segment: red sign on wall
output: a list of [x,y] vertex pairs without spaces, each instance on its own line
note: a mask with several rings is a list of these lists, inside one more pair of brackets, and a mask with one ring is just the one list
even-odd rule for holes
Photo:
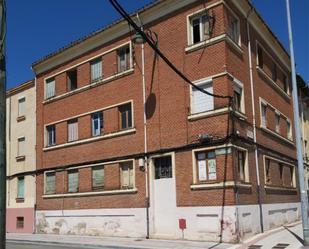
[[184,219],[179,219],[179,228],[182,230],[186,229],[186,220]]

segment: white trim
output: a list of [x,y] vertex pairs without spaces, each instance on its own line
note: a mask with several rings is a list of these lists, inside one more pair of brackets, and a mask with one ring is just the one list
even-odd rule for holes
[[[297,189],[296,187],[286,187],[282,186],[284,187],[280,187],[265,185],[264,188],[267,189],[272,190],[287,191],[295,191],[296,193]],[[293,175],[295,174],[294,172]]]
[[[127,104],[131,103],[132,113],[132,117],[134,116],[133,113],[133,99],[126,101],[115,104],[102,108],[79,114],[79,115],[72,116],[68,118],[63,119],[49,123],[44,125],[46,129],[46,126],[54,125],[60,123],[68,121],[72,119],[77,119],[81,117],[85,116],[98,112],[103,111],[117,107]],[[134,123],[132,118],[132,125],[134,128]]]
[[76,89],[72,91],[69,91],[60,95],[53,95],[55,96],[47,99],[44,99],[42,103],[45,104],[73,95],[84,91],[89,89],[114,80],[122,77],[134,72],[134,68],[131,68],[127,70],[116,74],[108,77],[101,80],[96,81],[92,82],[89,84],[82,87]]
[[189,115],[187,118],[188,120],[193,121],[201,119],[207,117],[223,114],[227,113],[229,109],[227,108],[229,107],[225,107],[223,108],[217,109],[205,112],[198,113]]
[[51,146],[44,148],[43,149],[44,152],[47,151],[55,150],[56,149],[68,147],[82,144],[92,142],[109,138],[131,134],[136,132],[136,130],[135,128],[131,128],[131,129],[119,131],[120,132],[111,133],[99,136],[79,140],[62,144],[53,146]]
[[111,190],[102,191],[90,192],[72,193],[63,194],[59,194],[45,195],[41,196],[45,199],[50,198],[69,197],[76,197],[80,196],[80,197],[84,196],[88,196],[107,195],[113,195],[122,194],[135,193],[138,191],[137,188],[134,188],[132,189]]
[[245,94],[244,85],[241,81],[234,77],[233,80],[233,91],[234,89],[234,84],[240,88],[241,88],[241,101],[240,106],[241,104],[240,109],[241,109],[240,112],[238,110],[237,112],[243,115],[244,117],[245,115]]
[[238,44],[234,41],[227,35],[225,41],[226,39],[226,42],[232,46],[238,53],[242,55],[244,52],[242,48],[241,48],[239,44]]
[[236,182],[235,184],[235,181],[227,181],[225,182],[214,183],[198,184],[194,184],[190,186],[191,190],[195,190],[212,189],[217,188],[232,187],[236,186],[242,188],[251,188],[252,186],[252,184],[250,183],[246,184],[248,183]]
[[[241,47],[242,43],[241,45],[241,32],[240,19],[236,13],[227,5],[225,1],[223,2],[228,12],[229,12],[234,16],[234,18],[238,20],[238,24],[237,25],[239,35],[238,39],[239,38],[238,42],[235,42],[228,34],[228,38],[242,50]],[[228,14],[230,13],[228,13],[226,13]]]
[[222,34],[215,37],[211,38],[207,40],[202,41],[198,43],[189,45],[185,48],[185,52],[190,53],[188,52],[192,52],[204,47],[212,45],[218,43],[227,39],[227,35],[226,34]]
[[270,83],[276,91],[284,97],[288,99],[289,101],[291,98],[291,96],[286,93],[281,87],[270,78],[271,77],[267,75],[263,69],[258,66],[256,66],[256,68],[259,74],[260,73],[266,80],[266,81]]
[[273,135],[282,140],[294,146],[295,146],[295,145],[292,140],[290,140],[284,137],[273,131],[269,129],[264,127],[260,127],[260,129],[261,129],[266,132],[267,132],[272,135]]

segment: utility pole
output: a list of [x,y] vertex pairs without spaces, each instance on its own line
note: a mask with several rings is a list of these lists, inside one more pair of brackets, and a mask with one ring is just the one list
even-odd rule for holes
[[6,26],[6,11],[5,0],[0,0],[0,21],[1,19],[0,28],[0,249],[6,249],[6,62],[5,58],[6,58],[5,54]]
[[290,52],[291,63],[292,75],[292,86],[294,113],[294,123],[296,142],[297,151],[298,169],[298,173],[300,189],[301,202],[302,222],[303,227],[304,245],[307,246],[309,245],[309,238],[308,215],[308,202],[304,179],[304,168],[302,152],[301,139],[299,120],[299,112],[297,86],[296,80],[295,61],[294,56],[293,39],[291,21],[290,7],[289,0],[286,0],[287,13],[288,25],[289,38]]

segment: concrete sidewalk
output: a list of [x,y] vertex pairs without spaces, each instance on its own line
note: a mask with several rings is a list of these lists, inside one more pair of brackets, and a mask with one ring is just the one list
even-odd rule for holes
[[190,249],[225,249],[230,248],[235,245],[229,244],[218,244],[214,242],[200,242],[196,241],[176,240],[166,240],[148,239],[129,238],[107,237],[82,236],[68,235],[31,234],[7,234],[7,240],[12,242],[37,243],[59,244],[66,245],[76,245],[88,247],[90,246],[95,247],[122,248],[150,249]]

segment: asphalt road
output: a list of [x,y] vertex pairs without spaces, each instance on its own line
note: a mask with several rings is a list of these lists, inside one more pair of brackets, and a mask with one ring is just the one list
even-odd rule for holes
[[129,249],[126,247],[103,247],[82,247],[84,246],[81,247],[74,245],[47,244],[46,243],[38,244],[26,243],[22,243],[8,242],[6,248],[7,249],[96,249],[100,248],[105,249]]

